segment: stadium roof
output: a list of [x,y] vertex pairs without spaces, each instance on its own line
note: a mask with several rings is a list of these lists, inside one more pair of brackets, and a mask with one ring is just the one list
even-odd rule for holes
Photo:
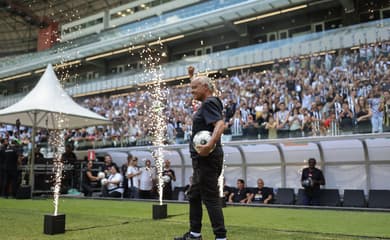
[[83,1],[77,0],[68,0],[64,1],[60,0],[0,0],[0,56],[31,52],[36,50],[38,32],[39,28],[46,25],[52,21],[62,24],[69,22],[94,14],[103,10],[113,8],[136,0],[87,0]]

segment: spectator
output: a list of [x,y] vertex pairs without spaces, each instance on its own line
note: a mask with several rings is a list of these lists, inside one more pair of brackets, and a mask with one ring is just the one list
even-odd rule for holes
[[383,116],[384,102],[380,95],[379,91],[377,89],[372,95],[372,97],[368,99],[368,102],[370,106],[372,114],[371,118],[372,132],[373,133],[382,133],[383,131]]
[[233,101],[232,99],[229,99],[225,107],[225,122],[229,122],[232,117],[233,119],[234,114],[236,111],[236,105]]
[[352,113],[349,108],[348,103],[344,102],[342,105],[342,109],[339,115],[340,127],[340,128],[344,135],[348,135],[353,133],[352,132],[354,126],[353,119],[354,117]]
[[73,151],[73,149],[72,145],[68,144],[67,143],[65,147],[65,151],[62,155],[62,161],[64,165],[68,165],[68,170],[63,174],[62,187],[65,189],[74,188],[75,184],[74,184],[76,180],[75,179],[76,174],[75,173],[75,164],[77,163],[77,159],[76,155]]
[[289,125],[288,121],[290,114],[291,113],[287,110],[284,102],[280,102],[279,105],[279,111],[276,112],[276,118],[277,130],[277,134],[278,138],[288,138],[289,136]]
[[296,108],[294,108],[288,120],[290,127],[290,137],[296,138],[298,137],[302,137],[303,116],[304,115],[300,114],[298,109]]
[[268,204],[272,203],[274,196],[273,189],[268,187],[264,187],[264,183],[263,179],[259,178],[257,181],[257,188],[254,189],[251,194],[249,200],[248,198],[248,203],[261,203]]
[[35,149],[35,163],[43,163],[44,161],[44,156],[41,152],[40,150],[42,149],[38,146]]
[[303,124],[302,128],[303,132],[303,136],[308,137],[313,135],[313,128],[314,122],[313,124],[312,118],[308,112],[307,109],[302,109],[303,113],[303,120],[302,124]]
[[127,170],[130,165],[131,167],[131,162],[134,157],[133,156],[131,153],[128,153],[127,160],[127,162],[123,164],[121,168],[121,172],[123,176],[123,181],[122,185],[124,189],[124,194],[122,195],[126,198],[129,198],[130,196],[131,189],[129,187],[127,175]]
[[247,203],[251,196],[251,194],[249,190],[245,187],[245,181],[242,179],[238,179],[237,182],[237,188],[233,190],[233,191],[229,196],[229,202],[232,203]]
[[175,133],[176,131],[176,144],[184,144],[185,142],[185,126],[183,121],[179,120],[178,120],[176,124]]
[[325,120],[323,124],[324,128],[327,133],[328,134],[332,136],[336,135],[337,128],[338,126],[336,118],[336,115],[333,109],[332,108],[329,112],[329,115]]
[[372,132],[371,127],[371,119],[372,113],[367,101],[367,99],[362,96],[358,98],[358,101],[355,107],[356,113],[356,126],[355,133],[370,133]]
[[155,168],[151,167],[151,162],[148,158],[145,161],[145,167],[143,167],[139,170],[141,171],[140,180],[139,197],[142,199],[151,199],[153,195],[152,192],[154,186],[154,182],[156,178],[156,173]]
[[102,191],[103,197],[112,197],[117,198],[122,197],[123,191],[122,184],[123,178],[121,174],[119,173],[119,169],[117,165],[113,165],[110,169],[110,174],[106,182],[103,183],[103,189]]
[[100,170],[100,171],[104,172],[106,177],[108,177],[110,174],[110,168],[115,164],[112,161],[112,157],[108,154],[107,153],[104,157],[104,164]]
[[[170,160],[166,160],[164,161],[164,165],[163,176],[164,181],[163,194],[163,199],[166,200],[172,200],[172,182],[177,180],[176,179],[175,173],[173,169],[170,168],[171,164]],[[164,176],[168,176],[166,177],[164,177]]]
[[383,123],[384,131],[386,132],[390,131],[390,95],[389,90],[385,90],[383,93],[384,99],[384,116],[383,120],[384,124]]
[[312,134],[316,136],[321,136],[325,135],[324,122],[326,115],[323,111],[323,105],[321,102],[315,103],[313,101],[311,110],[312,120]]
[[129,196],[131,197],[129,198],[134,198],[138,199],[139,197],[139,192],[140,178],[141,172],[137,164],[138,164],[138,159],[139,158],[135,157],[130,160],[130,165],[127,169],[126,175],[128,180],[128,188],[130,192]]
[[268,121],[265,126],[265,128],[268,132],[268,138],[271,139],[276,139],[277,137],[277,122],[275,121],[273,116],[271,115],[270,114]]
[[244,122],[243,131],[244,138],[249,139],[258,139],[258,129],[257,124],[258,123],[254,122],[253,117],[252,115],[248,115],[248,120],[245,124]]
[[167,126],[167,142],[168,144],[172,144],[175,143],[176,130],[174,124],[173,119],[169,119]]
[[92,161],[88,161],[86,167],[83,178],[82,189],[83,194],[84,192],[84,196],[92,197],[93,189],[95,187],[97,187],[97,182],[101,179],[96,176],[93,175],[93,163]]
[[231,130],[232,136],[242,136],[243,132],[243,127],[244,123],[243,118],[242,118],[240,109],[237,109],[234,114],[232,118],[230,119],[229,124]]
[[316,163],[316,162],[315,158],[310,158],[308,161],[308,167],[303,169],[301,177],[301,183],[304,188],[304,197],[303,201],[304,205],[318,205],[319,203],[320,191],[320,187],[321,185],[325,185],[325,179],[321,170],[315,167]]
[[259,132],[261,139],[268,139],[268,129],[265,128],[266,125],[268,121],[270,114],[268,108],[268,103],[264,103],[262,107],[262,111],[260,112],[258,117],[256,119],[258,124],[259,130]]

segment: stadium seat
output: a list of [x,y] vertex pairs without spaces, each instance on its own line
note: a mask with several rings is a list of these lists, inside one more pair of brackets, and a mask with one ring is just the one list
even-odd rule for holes
[[294,189],[292,188],[279,188],[277,191],[276,195],[275,204],[279,204],[292,205],[294,204],[295,198]]
[[298,192],[296,202],[295,204],[298,205],[304,205],[303,198],[304,200],[304,189],[299,189]]
[[343,202],[343,206],[346,207],[367,207],[365,198],[364,191],[363,190],[355,189],[348,189],[344,190]]
[[[320,194],[319,205],[322,206],[339,206],[341,205],[339,193],[337,189],[321,189]],[[298,192],[297,196],[296,205],[304,205],[304,189],[299,189]]]
[[340,206],[340,201],[339,190],[337,189],[321,189],[320,194],[320,205],[323,206]]
[[368,206],[370,208],[390,208],[390,190],[371,190],[369,191]]

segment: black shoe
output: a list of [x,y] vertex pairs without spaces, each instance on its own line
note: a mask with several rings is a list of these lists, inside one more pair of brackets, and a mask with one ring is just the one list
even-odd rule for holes
[[195,237],[190,234],[190,232],[185,233],[182,237],[175,237],[174,240],[202,240],[202,237],[201,236],[197,237]]

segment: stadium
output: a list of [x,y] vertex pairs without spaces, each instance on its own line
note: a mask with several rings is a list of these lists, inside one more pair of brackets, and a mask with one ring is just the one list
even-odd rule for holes
[[[194,117],[201,105],[195,101],[193,83],[197,76],[208,76],[221,103],[223,163],[223,210],[228,239],[390,239],[389,223],[390,195],[390,67],[390,2],[386,0],[99,0],[92,1],[20,0],[1,0],[0,5],[0,177],[0,238],[5,239],[46,239],[57,232],[47,232],[46,215],[54,210],[67,215],[64,232],[54,237],[61,239],[171,239],[187,231],[189,214],[187,189],[192,185],[193,170],[192,135]],[[310,159],[314,160],[324,180],[303,181]],[[157,221],[151,210],[158,202],[167,204],[168,215]],[[214,239],[210,220],[204,215],[203,239]],[[116,174],[120,175],[118,186],[110,189],[106,182]],[[130,168],[140,170],[139,185],[135,186]],[[308,189],[316,184],[315,201],[308,203]],[[258,192],[259,180],[270,192],[265,201],[265,193]]]

